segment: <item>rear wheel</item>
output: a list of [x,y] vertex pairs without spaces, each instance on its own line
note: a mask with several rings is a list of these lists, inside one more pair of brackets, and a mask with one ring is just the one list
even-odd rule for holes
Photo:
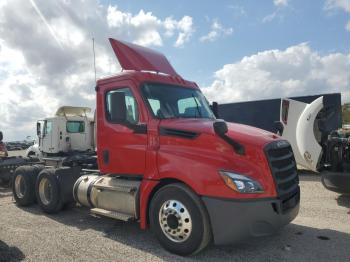
[[60,189],[58,180],[55,174],[55,169],[47,169],[40,172],[36,182],[36,194],[37,202],[44,212],[49,213],[55,213],[61,210],[63,205],[61,197]]
[[162,246],[171,252],[180,255],[190,255],[198,252],[207,246],[211,238],[211,233],[208,215],[199,197],[194,192],[184,185],[179,183],[166,185],[157,192],[152,200],[150,208],[150,221],[151,227]]
[[13,195],[17,204],[21,206],[27,206],[33,204],[35,201],[35,180],[37,172],[37,171],[36,167],[30,166],[21,166],[16,169],[14,175],[12,179],[12,187]]

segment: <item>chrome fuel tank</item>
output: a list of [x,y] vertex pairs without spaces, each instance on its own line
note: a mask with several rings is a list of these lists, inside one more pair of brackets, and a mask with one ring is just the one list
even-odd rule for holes
[[84,206],[106,210],[120,213],[131,216],[136,219],[139,217],[138,207],[139,189],[141,181],[125,179],[119,177],[115,177],[92,175],[84,175],[77,180],[74,186],[73,193],[74,191],[74,197],[77,202]]

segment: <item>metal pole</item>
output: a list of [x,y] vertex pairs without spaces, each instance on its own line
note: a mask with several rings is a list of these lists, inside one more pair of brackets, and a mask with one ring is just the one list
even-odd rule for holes
[[96,61],[95,56],[95,49],[94,38],[92,38],[93,50],[94,65],[94,70],[95,80],[95,84],[97,82],[96,71],[96,63],[95,59]]

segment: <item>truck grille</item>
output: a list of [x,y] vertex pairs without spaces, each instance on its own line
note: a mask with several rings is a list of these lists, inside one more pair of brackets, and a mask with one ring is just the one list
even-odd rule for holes
[[279,198],[283,201],[287,200],[293,197],[297,194],[299,195],[299,180],[296,165],[296,163],[291,146],[287,141],[282,140],[270,143],[264,148],[265,152],[273,177],[275,181],[277,191]]

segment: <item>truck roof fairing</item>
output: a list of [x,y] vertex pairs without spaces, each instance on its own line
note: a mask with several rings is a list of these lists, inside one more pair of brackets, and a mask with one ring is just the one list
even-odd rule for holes
[[89,113],[91,112],[91,108],[87,107],[79,107],[67,106],[63,106],[57,109],[55,116],[85,116]]
[[176,72],[167,59],[164,55],[158,52],[148,48],[143,47],[138,45],[117,40],[109,38],[109,40],[116,56],[123,70],[148,71],[154,71],[154,72],[167,74],[176,77],[180,77]]

